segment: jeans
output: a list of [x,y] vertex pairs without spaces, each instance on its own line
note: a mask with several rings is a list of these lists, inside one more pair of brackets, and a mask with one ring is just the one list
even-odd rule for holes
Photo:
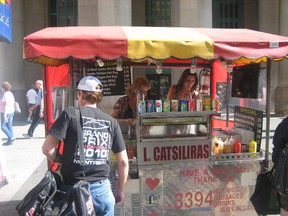
[[41,119],[39,115],[40,113],[40,105],[38,105],[35,110],[35,113],[31,124],[28,130],[28,134],[30,137],[34,137],[33,136],[34,131],[40,122],[42,118]]
[[14,113],[11,113],[7,114],[7,121],[9,122],[5,122],[4,117],[4,113],[1,113],[1,130],[5,133],[8,138],[8,142],[11,142],[14,138],[14,132],[12,127],[13,121]]
[[97,182],[93,183],[90,184],[90,189],[95,211],[97,216],[114,216],[114,212],[115,200],[114,196],[112,192],[109,179],[104,179],[106,180],[101,180]]
[[[109,179],[104,179],[106,180],[101,180],[97,182],[90,183],[90,187],[91,195],[93,202],[95,212],[97,216],[114,216],[114,212],[115,200],[114,196],[112,192]],[[64,184],[60,185],[59,189],[64,191],[67,192],[72,189],[73,185],[67,185]]]

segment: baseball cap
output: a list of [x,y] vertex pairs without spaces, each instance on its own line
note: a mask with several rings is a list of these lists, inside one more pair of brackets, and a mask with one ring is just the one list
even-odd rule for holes
[[95,77],[91,76],[87,76],[83,78],[82,78],[79,83],[77,89],[80,90],[88,91],[99,92],[101,93],[103,88],[102,83]]

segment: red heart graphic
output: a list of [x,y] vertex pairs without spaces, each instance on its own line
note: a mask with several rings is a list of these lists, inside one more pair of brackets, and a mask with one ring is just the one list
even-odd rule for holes
[[153,210],[152,212],[147,215],[150,216],[158,216],[158,214],[156,214]]
[[149,190],[153,190],[159,183],[161,181],[157,178],[147,178],[146,181],[146,185],[151,189]]

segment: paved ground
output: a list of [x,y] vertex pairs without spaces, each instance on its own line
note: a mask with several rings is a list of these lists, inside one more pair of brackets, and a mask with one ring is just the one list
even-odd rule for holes
[[[2,152],[1,162],[1,166],[3,170],[3,174],[7,177],[6,178],[9,183],[3,186],[3,181],[0,190],[0,216],[16,216],[15,206],[20,202],[27,193],[32,188],[37,184],[44,175],[47,168],[47,162],[44,156],[41,151],[41,147],[43,143],[45,135],[44,124],[42,123],[36,128],[33,139],[25,139],[21,134],[26,133],[31,123],[24,121],[14,121],[14,130],[16,137],[15,143],[11,146],[4,146],[0,145],[0,152]],[[1,132],[2,142],[6,141],[6,137],[2,131]]]
[[[16,216],[17,214],[15,207],[23,198],[42,178],[47,168],[47,162],[41,151],[41,147],[43,143],[45,135],[44,124],[40,124],[35,130],[34,139],[24,139],[22,135],[23,133],[27,133],[30,123],[23,121],[14,121],[14,128],[17,140],[15,142],[12,146],[4,146],[0,145],[0,157],[2,169],[6,167],[4,171],[8,181],[8,184],[0,186],[0,216]],[[283,118],[276,117],[272,117],[270,123],[270,141],[272,138],[276,127]],[[2,138],[2,142],[6,141],[6,137],[1,130],[0,134]],[[264,118],[264,124],[263,139],[265,139],[266,133],[265,135],[266,122]],[[264,148],[264,140],[262,146]]]

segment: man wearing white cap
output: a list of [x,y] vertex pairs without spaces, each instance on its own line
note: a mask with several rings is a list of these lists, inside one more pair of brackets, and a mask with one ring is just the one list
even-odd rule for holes
[[[85,170],[85,178],[90,184],[90,188],[96,215],[101,215],[110,216],[114,215],[114,204],[120,202],[124,199],[124,186],[127,180],[129,165],[125,145],[118,122],[107,114],[96,108],[102,97],[102,84],[98,79],[92,76],[87,76],[80,80],[77,89],[77,95],[83,133],[83,139],[85,158],[85,165],[81,166],[77,137],[77,131],[76,108],[70,106],[64,110],[50,129],[42,147],[42,151],[50,161],[55,161],[57,152],[56,146],[60,141],[64,141],[63,155],[61,155],[61,174],[63,178],[65,186],[71,186],[83,178],[83,170]],[[114,191],[114,197],[111,190],[109,178],[110,168],[110,163],[109,159],[111,149],[116,156],[119,179]]]

